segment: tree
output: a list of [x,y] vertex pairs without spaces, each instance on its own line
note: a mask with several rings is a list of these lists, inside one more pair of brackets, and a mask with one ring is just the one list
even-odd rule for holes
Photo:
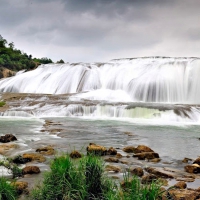
[[60,61],[57,61],[57,63],[65,63],[64,60],[61,59]]

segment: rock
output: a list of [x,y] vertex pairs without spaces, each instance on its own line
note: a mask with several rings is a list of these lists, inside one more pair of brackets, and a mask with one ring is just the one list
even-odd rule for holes
[[143,145],[139,145],[135,150],[134,154],[135,153],[139,153],[148,152],[154,152],[152,149],[147,146]]
[[157,180],[157,176],[156,176],[152,174],[148,174],[148,175],[143,176],[141,180],[141,183],[144,184],[148,184],[153,182]]
[[152,162],[157,163],[161,161],[161,159],[159,158],[155,158],[148,161]]
[[46,146],[48,147],[43,147],[36,149],[36,152],[39,152],[40,154],[47,155],[54,155],[55,154],[55,150],[50,146]]
[[10,152],[8,151],[14,149],[18,148],[18,145],[16,144],[1,144],[0,147],[0,154],[5,155],[6,155],[7,152]]
[[5,143],[6,143],[17,140],[17,138],[12,134],[6,134],[5,136],[1,136],[0,138],[0,142]]
[[126,165],[130,162],[122,160],[120,161],[122,164],[126,164]]
[[104,160],[107,162],[113,162],[118,163],[119,161],[119,159],[112,157],[110,157]]
[[177,182],[174,186],[174,187],[179,189],[183,189],[187,188],[187,184],[183,181],[179,181],[181,182]]
[[126,146],[128,147],[124,147],[123,150],[124,152],[129,153],[135,153],[135,150],[136,148],[132,146]]
[[44,156],[40,154],[34,153],[26,153],[25,155],[24,153],[22,157],[25,159],[30,159],[30,161],[32,161],[45,162],[46,160]]
[[70,158],[81,158],[82,156],[79,152],[74,150],[74,152],[73,150],[70,154]]
[[122,158],[123,156],[119,153],[117,153],[116,156],[118,158]]
[[180,177],[176,178],[176,181],[180,181],[189,182],[194,182],[195,180],[195,178],[191,178],[183,177]]
[[13,163],[18,164],[24,164],[31,161],[31,159],[29,158],[24,158],[20,155],[19,155],[15,157],[14,157],[12,161]]
[[174,178],[173,174],[164,170],[165,169],[159,168],[148,167],[144,169],[148,172],[148,173],[153,174],[159,177],[166,178]]
[[140,167],[136,167],[134,168],[130,168],[129,171],[133,174],[138,176],[141,177],[144,175],[144,172],[142,168]]
[[193,160],[189,158],[185,158],[181,161],[184,163],[189,163],[187,162],[191,161]]
[[113,172],[117,173],[121,171],[121,168],[119,167],[113,166],[111,165],[107,165],[105,168],[106,171],[115,171]]
[[197,164],[192,164],[194,165],[189,165],[185,166],[185,171],[189,173],[196,173],[194,174],[199,173],[200,173],[200,166]]
[[93,143],[90,143],[88,147],[87,145],[87,153],[89,153],[90,155],[90,153],[101,156],[104,155],[106,155],[107,151],[107,149],[103,146],[97,145]]
[[137,153],[132,156],[135,157],[136,157],[140,160],[145,160],[146,159],[151,160],[157,158],[159,158],[159,154],[154,152],[144,152],[142,153]]
[[22,173],[25,175],[26,174],[36,174],[40,173],[40,171],[39,167],[35,166],[28,166],[22,169]]
[[166,200],[170,199],[177,200],[195,200],[199,197],[200,193],[194,190],[184,189],[172,189],[167,191],[165,191],[167,192],[163,194],[162,200]]
[[107,155],[117,155],[117,150],[112,147],[110,147],[107,152]]
[[200,157],[196,159],[193,163],[193,164],[197,164],[200,165]]
[[159,184],[161,184],[163,186],[168,186],[168,180],[161,178],[158,179]]
[[18,182],[14,182],[10,184],[12,185],[16,188],[17,192],[19,195],[23,193],[26,193],[27,195],[27,191],[28,183],[23,181],[16,181]]

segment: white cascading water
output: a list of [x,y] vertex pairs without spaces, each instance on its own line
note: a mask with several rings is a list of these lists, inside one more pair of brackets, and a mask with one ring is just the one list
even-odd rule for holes
[[[26,101],[22,102],[18,108],[12,107],[7,111],[0,114],[2,116],[24,116],[28,117],[67,116],[103,117],[116,118],[130,118],[161,119],[169,121],[187,121],[200,122],[200,107],[191,105],[189,111],[186,106],[183,110],[171,109],[163,110],[159,108],[149,107],[145,105],[131,108],[126,107],[134,102],[160,103],[171,104],[200,104],[200,81],[199,77],[200,73],[200,59],[196,58],[172,58],[151,57],[147,58],[121,59],[111,61],[107,63],[96,63],[54,64],[42,65],[33,71],[16,73],[18,74],[13,77],[0,80],[0,92],[32,93],[43,94],[61,94],[72,93],[66,101],[70,101],[67,105],[65,101],[58,104],[50,104],[47,99],[37,99],[46,103],[39,103],[34,106],[30,106]],[[85,105],[85,101],[93,102],[100,101],[94,105]],[[79,101],[81,103],[73,103]]]

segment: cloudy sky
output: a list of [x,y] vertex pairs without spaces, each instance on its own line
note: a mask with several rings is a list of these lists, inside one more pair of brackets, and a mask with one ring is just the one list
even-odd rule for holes
[[115,58],[137,57],[144,56],[200,56],[200,0],[0,0],[0,34],[9,42],[13,41],[16,47],[36,57],[48,57],[55,61],[62,59],[66,62],[79,62],[108,61]]

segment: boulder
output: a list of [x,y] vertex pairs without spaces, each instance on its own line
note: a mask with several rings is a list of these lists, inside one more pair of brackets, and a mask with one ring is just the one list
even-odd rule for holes
[[90,143],[88,147],[87,145],[87,149],[86,149],[88,154],[93,154],[97,155],[102,156],[107,154],[107,149],[103,146],[97,145],[93,143]]
[[151,160],[157,158],[159,158],[159,154],[154,152],[143,152],[141,153],[137,153],[132,156],[135,157],[136,157],[140,160],[145,160],[146,159]]
[[134,167],[133,169],[133,167],[128,170],[133,174],[138,176],[141,177],[144,175],[144,172],[142,168],[140,167]]
[[22,169],[22,172],[25,176],[25,174],[36,174],[40,173],[40,171],[39,167],[35,166],[26,166],[26,167]]
[[156,176],[152,174],[148,174],[148,175],[143,176],[141,180],[141,183],[144,184],[149,184],[157,180],[157,176]]
[[118,158],[122,158],[123,156],[119,153],[117,153],[116,156]]
[[119,167],[113,166],[111,165],[107,165],[105,168],[106,171],[115,171],[113,172],[117,173],[121,171],[121,168]]
[[12,161],[13,163],[18,164],[24,164],[31,161],[31,159],[29,158],[24,158],[20,155],[19,155],[15,157],[14,157]]
[[181,181],[177,182],[174,186],[175,188],[182,189],[186,189],[187,188],[187,184],[183,181]]
[[77,151],[75,150],[70,153],[70,158],[81,158],[83,156]]
[[193,164],[197,164],[200,165],[200,157],[196,159],[193,163]]
[[48,147],[43,147],[36,149],[36,152],[39,152],[40,154],[47,155],[54,155],[55,154],[55,150],[50,146],[46,146]]
[[17,140],[17,138],[12,134],[7,134],[5,135],[0,137],[0,142],[5,143],[6,143]]
[[112,147],[110,147],[107,152],[107,155],[117,155],[117,150]]
[[135,150],[134,154],[135,153],[139,153],[148,152],[154,152],[152,149],[147,146],[143,145],[139,145]]
[[29,159],[31,161],[45,162],[46,160],[46,159],[43,155],[35,153],[26,153],[25,155],[24,153],[22,157],[25,159]]
[[135,153],[135,150],[136,148],[132,146],[126,146],[128,147],[124,147],[123,150],[124,152],[129,153]]
[[189,165],[185,166],[185,171],[189,173],[196,173],[194,174],[199,173],[200,173],[200,166],[197,164],[192,164],[194,165]]
[[26,193],[27,195],[27,191],[28,183],[23,181],[16,181],[18,182],[14,182],[10,184],[15,187],[17,191],[17,192],[19,195],[23,193]]
[[110,157],[104,160],[107,162],[113,162],[118,163],[119,161],[119,159],[112,157]]

